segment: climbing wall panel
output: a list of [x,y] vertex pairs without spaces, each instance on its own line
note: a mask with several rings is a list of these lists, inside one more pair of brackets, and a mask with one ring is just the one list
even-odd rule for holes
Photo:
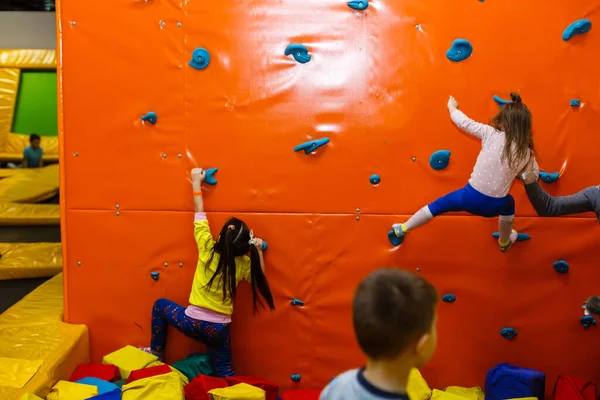
[[[363,363],[351,330],[350,300],[357,282],[368,272],[383,265],[411,269],[430,279],[442,293],[454,293],[457,302],[439,305],[440,349],[423,373],[432,387],[481,385],[487,369],[498,362],[512,362],[547,372],[549,386],[558,373],[593,379],[600,371],[585,355],[594,333],[579,325],[580,303],[593,293],[600,274],[596,264],[600,255],[598,221],[590,214],[552,220],[537,218],[519,183],[511,190],[517,201],[518,227],[533,237],[502,255],[491,235],[497,222],[464,215],[443,217],[413,234],[400,249],[391,249],[386,236],[389,227],[431,200],[466,183],[480,144],[454,129],[445,106],[450,93],[470,116],[485,122],[499,110],[492,96],[506,97],[518,89],[534,115],[534,136],[542,170],[562,172],[559,182],[544,187],[553,194],[568,194],[598,182],[597,150],[598,101],[599,37],[594,30],[565,42],[560,38],[565,27],[575,20],[598,16],[597,3],[544,5],[516,1],[371,1],[368,10],[355,11],[339,0],[174,1],[82,2],[62,0],[59,5],[60,66],[63,133],[62,178],[67,319],[89,325],[94,360],[125,344],[148,345],[151,304],[163,296],[186,305],[197,255],[191,228],[193,208],[188,177],[191,167],[217,168],[217,185],[206,189],[205,200],[214,233],[231,214],[242,218],[270,243],[266,263],[278,310],[252,316],[247,287],[242,289],[234,317],[234,357],[238,372],[275,380],[284,387],[322,387],[338,372]],[[469,39],[474,53],[462,63],[449,62],[445,53],[455,38]],[[199,347],[176,333],[169,338],[168,357],[172,362]],[[451,151],[450,166],[437,172],[429,166],[430,154],[443,148]],[[305,45],[312,59],[303,65],[283,52],[292,42]],[[331,141],[311,155],[293,151],[295,145],[327,136]],[[207,68],[199,71],[188,64],[195,49],[206,48],[212,58]],[[572,266],[569,274],[559,275],[551,265],[562,258]],[[518,336],[509,341],[498,334],[503,327],[516,328]],[[140,119],[149,112],[157,113],[156,125]],[[382,178],[376,187],[368,181],[374,172]],[[566,347],[574,349],[567,354],[547,351]],[[304,307],[289,304],[294,297],[304,301]],[[291,383],[291,374],[301,374],[301,383]],[[570,99],[581,99],[579,108],[569,106]],[[150,272],[160,272],[157,282]]]

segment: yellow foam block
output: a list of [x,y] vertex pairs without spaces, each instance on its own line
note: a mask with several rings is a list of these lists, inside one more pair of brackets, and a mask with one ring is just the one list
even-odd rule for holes
[[[175,368],[173,366],[169,365],[169,367],[172,371],[178,375],[182,382],[184,386],[188,384],[189,382],[188,378],[185,375]],[[156,366],[164,365],[165,364],[159,361],[155,361],[147,365],[147,368],[151,367]]]
[[54,164],[41,168],[24,169],[22,173],[13,175],[0,180],[0,197],[4,203],[36,203],[47,199],[55,195],[59,189],[59,168],[58,164]]
[[432,393],[431,400],[465,400],[465,398],[460,395],[449,392],[433,389]]
[[119,368],[122,379],[127,379],[132,371],[144,368],[159,359],[155,356],[128,345],[118,350],[103,357],[102,364],[107,364],[114,365]]
[[0,243],[0,280],[19,279],[46,277],[54,276],[62,271],[62,247],[61,243]]
[[483,390],[479,387],[467,388],[455,386],[450,386],[443,390],[447,393],[449,393],[471,400],[484,400],[485,396]]
[[178,374],[170,373],[142,379],[127,384],[122,387],[122,400],[145,400],[149,399],[156,400],[184,400],[184,386]]
[[0,225],[42,225],[46,226],[51,225],[60,225],[60,209],[59,205],[49,204],[35,204],[13,203],[2,203],[0,206]]
[[82,400],[98,395],[98,387],[66,381],[59,381],[52,389],[46,398],[46,400]]
[[44,400],[32,393],[25,393],[18,399],[21,400]]
[[414,368],[410,371],[407,387],[407,393],[411,400],[427,400],[432,396],[432,391],[418,369]]
[[6,386],[16,388],[22,388],[33,376],[44,362],[41,360],[29,360],[10,358],[0,358],[0,386]]
[[236,400],[240,399],[249,400],[265,400],[265,391],[261,389],[254,386],[242,383],[236,385],[224,388],[213,389],[208,392],[211,396],[210,398],[213,400]]

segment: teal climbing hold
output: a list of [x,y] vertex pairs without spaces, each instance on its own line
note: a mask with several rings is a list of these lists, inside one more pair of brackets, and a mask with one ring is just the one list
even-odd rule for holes
[[[517,241],[525,241],[531,239],[531,236],[527,234],[519,232],[518,234]],[[491,235],[495,238],[498,239],[499,237],[499,232],[495,232]]]
[[155,112],[148,112],[148,113],[141,117],[142,121],[147,122],[154,125],[157,121],[157,116]]
[[371,184],[376,185],[378,185],[381,181],[381,179],[379,175],[375,174],[372,174],[369,179]]
[[159,279],[159,277],[160,273],[158,272],[152,272],[150,273],[153,280],[154,279],[156,281],[160,280]]
[[433,153],[430,158],[430,166],[436,170],[440,170],[444,169],[448,166],[450,159],[451,152],[448,150],[440,150]]
[[303,150],[307,155],[310,154],[317,149],[322,146],[330,142],[330,138],[321,138],[323,139],[312,140],[301,144],[294,147],[294,152],[298,152]]
[[447,303],[452,303],[456,301],[456,296],[453,294],[447,294],[442,297],[442,300]]
[[579,99],[571,99],[570,102],[570,106],[573,107],[580,107],[581,103]]
[[569,269],[569,266],[567,262],[563,260],[560,260],[553,263],[553,266],[556,272],[563,274],[564,274],[568,273]]
[[205,69],[209,65],[210,61],[210,54],[206,49],[202,48],[198,48],[193,51],[192,55],[192,59],[189,63],[190,66],[196,69]]
[[218,168],[213,168],[205,170],[206,176],[204,182],[207,184],[212,185],[216,185],[217,181],[214,176],[214,175],[218,170]]
[[392,230],[388,232],[388,238],[390,242],[393,246],[398,246],[403,243],[404,239],[404,236],[396,236],[394,230]]
[[292,55],[296,61],[302,64],[308,63],[312,57],[308,54],[308,50],[305,45],[299,44],[291,44],[286,47],[284,54],[287,56]]
[[592,316],[588,315],[587,315],[580,318],[580,322],[583,327],[587,329],[588,328],[593,325],[596,325],[596,321]]
[[493,98],[499,106],[499,107],[503,108],[502,107],[507,104],[512,103],[512,100],[505,100],[496,95],[494,95]]
[[352,0],[354,1],[350,1],[346,4],[352,9],[361,11],[366,9],[370,6],[368,0]]
[[540,178],[546,183],[550,183],[549,184],[556,182],[559,178],[559,172],[549,173],[541,171],[539,173]]
[[295,299],[291,300],[291,305],[294,306],[303,306],[305,305],[304,302],[298,299]]
[[450,48],[446,53],[447,58],[451,61],[456,62],[464,61],[466,59],[471,56],[473,49],[472,44],[468,40],[464,39],[457,39],[453,41],[453,42]]
[[504,328],[500,331],[500,335],[505,338],[507,339],[511,339],[515,337],[517,335],[517,331],[513,328],[509,328]]
[[299,374],[292,374],[291,376],[291,380],[294,382],[300,382],[301,380],[301,375]]
[[562,38],[565,42],[569,40],[576,35],[587,33],[591,29],[592,25],[591,21],[587,19],[581,19],[572,23],[563,31]]
[[262,249],[263,252],[267,251],[268,247],[268,246],[267,242],[263,240]]

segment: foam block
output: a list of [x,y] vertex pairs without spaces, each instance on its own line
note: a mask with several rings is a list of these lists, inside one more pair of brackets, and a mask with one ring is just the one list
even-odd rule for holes
[[545,374],[536,370],[514,366],[506,363],[502,363],[489,370],[486,377],[485,388],[485,400],[501,400],[514,398],[535,397],[541,399],[545,399]]
[[43,399],[39,397],[32,393],[25,393],[18,399],[21,400],[43,400]]
[[184,400],[184,388],[181,380],[177,373],[171,372],[169,373],[137,380],[123,386],[122,400]]
[[119,388],[112,391],[101,394],[98,395],[88,399],[86,400],[121,400],[121,393],[122,393],[120,388]]
[[98,387],[66,381],[59,381],[54,386],[46,398],[46,400],[77,400],[86,399],[98,395]]
[[250,385],[265,390],[265,400],[276,400],[278,396],[279,392],[279,386],[273,382],[259,378],[246,376],[234,376],[232,377],[226,377],[225,379],[231,387],[232,386],[242,383],[245,383]]
[[200,375],[195,378],[187,385],[184,388],[185,396],[187,400],[210,400],[208,392],[214,389],[229,387],[227,381],[224,379],[202,375]]
[[322,391],[320,390],[288,390],[283,393],[282,400],[319,400],[320,395]]
[[467,388],[455,386],[451,386],[444,389],[444,392],[453,394],[469,400],[484,400],[485,395],[480,387]]
[[243,383],[235,385],[226,388],[214,389],[209,392],[211,400],[237,400],[241,399],[248,400],[265,400],[265,390]]
[[407,387],[407,393],[411,400],[427,400],[432,396],[432,391],[418,369],[414,368],[410,371]]
[[96,386],[98,390],[98,394],[102,394],[116,390],[121,391],[119,387],[113,383],[107,381],[92,377],[87,377],[79,380],[74,383],[76,383],[88,385],[92,386]]
[[170,367],[171,371],[176,373],[180,378],[184,386],[188,384],[189,382],[188,378],[181,372],[177,369],[172,366],[163,363],[159,361],[154,361],[156,362],[150,363],[147,367],[147,368],[156,366],[161,365],[167,365]]
[[102,361],[103,364],[115,365],[119,370],[122,378],[127,379],[132,371],[144,368],[153,362],[158,360],[158,358],[151,354],[147,353],[132,346],[126,346],[118,350],[105,356]]
[[80,364],[73,373],[70,378],[70,381],[74,382],[79,380],[83,378],[90,377],[101,379],[105,381],[112,382],[121,379],[121,376],[119,370],[116,366],[112,365],[96,364]]
[[173,364],[173,367],[180,371],[180,372],[186,376],[189,381],[193,380],[197,375],[213,375],[213,369],[211,363],[210,356],[206,354],[199,354],[193,354]]
[[131,372],[125,384],[128,384],[137,380],[143,379],[164,374],[172,373],[171,368],[165,364],[144,368],[137,370]]
[[449,392],[433,389],[432,394],[430,400],[465,400],[465,398],[459,395]]

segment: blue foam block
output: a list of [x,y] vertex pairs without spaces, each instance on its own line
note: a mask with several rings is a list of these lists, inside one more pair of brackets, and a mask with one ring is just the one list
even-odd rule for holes
[[577,35],[583,34],[587,32],[591,29],[592,25],[591,21],[587,19],[581,19],[572,23],[563,31],[562,38],[565,42]]
[[117,390],[121,393],[121,390],[116,384],[100,379],[93,377],[86,377],[74,382],[76,383],[88,385],[93,386],[97,386],[99,394],[103,394],[111,392]]
[[487,374],[485,384],[485,400],[499,400],[532,397],[540,399],[545,399],[545,374],[536,370],[514,366],[506,363],[502,363],[490,369]]
[[472,45],[468,40],[464,39],[457,39],[453,41],[453,42],[450,48],[446,53],[447,58],[451,61],[456,62],[464,61],[466,59],[471,56],[473,49]]

